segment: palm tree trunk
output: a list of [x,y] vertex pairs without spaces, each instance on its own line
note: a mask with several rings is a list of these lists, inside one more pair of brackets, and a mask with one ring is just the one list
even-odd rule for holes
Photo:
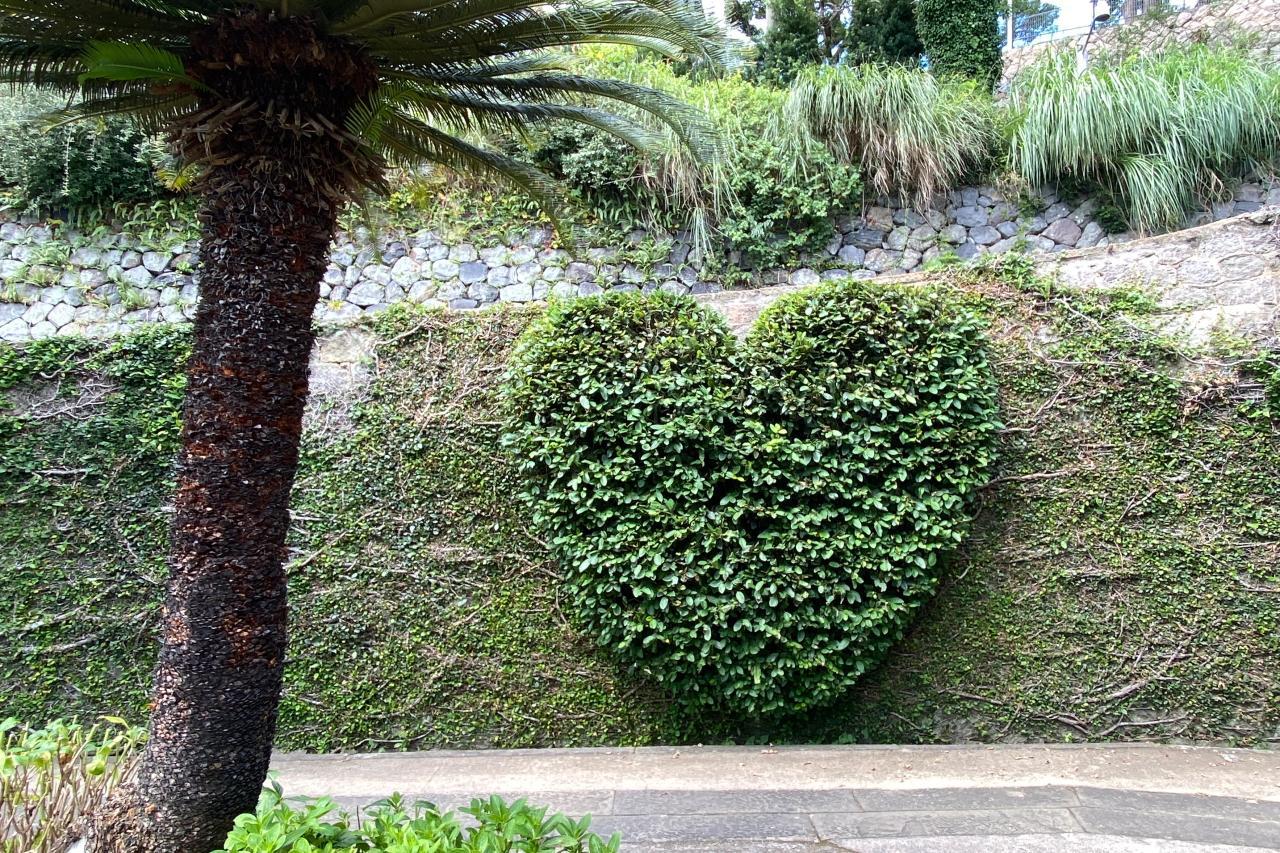
[[[224,168],[210,177],[202,209],[201,288],[185,401],[161,649],[154,682],[150,735],[134,790],[112,807],[92,834],[94,851],[205,853],[221,847],[235,815],[254,809],[267,771],[275,728],[286,646],[285,539],[289,524],[288,502],[297,467],[302,416],[308,389],[308,361],[313,342],[312,318],[336,218],[336,207],[302,179],[263,183],[261,174]],[[298,174],[287,167],[274,174]]]

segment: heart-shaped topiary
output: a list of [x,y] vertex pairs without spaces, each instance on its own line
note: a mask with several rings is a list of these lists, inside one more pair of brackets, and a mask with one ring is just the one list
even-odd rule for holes
[[851,282],[831,283],[783,298],[765,313],[740,345],[719,317],[687,297],[622,294],[553,305],[521,338],[507,383],[508,443],[526,474],[532,520],[560,561],[585,630],[691,705],[717,706],[750,715],[806,709],[834,699],[882,658],[938,584],[939,558],[961,540],[969,522],[970,498],[986,479],[997,431],[995,390],[977,314],[937,291]]

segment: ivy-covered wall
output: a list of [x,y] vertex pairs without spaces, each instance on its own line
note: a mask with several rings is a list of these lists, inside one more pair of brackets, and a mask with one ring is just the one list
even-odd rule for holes
[[[527,522],[511,462],[501,447],[497,390],[512,345],[533,310],[451,314],[401,307],[380,314],[347,361],[358,382],[327,382],[309,411],[303,466],[295,494],[291,562],[292,643],[279,733],[282,748],[328,750],[752,741],[877,742],[1176,739],[1259,745],[1280,740],[1280,526],[1277,356],[1223,334],[1202,349],[1146,331],[1153,303],[1132,289],[1103,294],[1062,291],[1016,260],[948,276],[988,317],[1003,425],[997,478],[983,491],[973,535],[947,567],[941,591],[883,665],[827,709],[766,724],[678,712],[652,683],[626,672],[574,630],[575,604]],[[28,718],[113,713],[140,719],[153,657],[182,360],[188,343],[182,327],[158,326],[108,344],[60,337],[0,352],[0,565],[12,602],[0,614],[0,713]]]

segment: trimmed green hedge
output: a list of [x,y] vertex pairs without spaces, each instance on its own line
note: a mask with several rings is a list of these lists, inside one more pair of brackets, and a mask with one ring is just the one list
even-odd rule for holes
[[557,556],[587,633],[689,705],[725,708],[744,715],[803,711],[830,702],[879,661],[937,587],[942,555],[962,540],[972,498],[993,459],[995,393],[977,315],[936,292],[850,281],[829,284],[784,298],[768,310],[740,348],[718,316],[687,297],[622,294],[555,305],[525,336],[517,350],[509,385],[510,445],[528,479],[525,495],[533,522]]

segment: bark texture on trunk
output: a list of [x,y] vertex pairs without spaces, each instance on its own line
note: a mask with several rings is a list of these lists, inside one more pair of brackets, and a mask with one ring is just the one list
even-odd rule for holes
[[221,847],[234,816],[254,809],[268,768],[283,672],[286,643],[285,539],[289,525],[288,502],[297,467],[302,417],[308,389],[308,360],[313,341],[312,320],[335,220],[334,208],[317,202],[309,186],[262,185],[252,181],[241,188],[229,183],[202,208],[201,297],[195,321],[193,354],[189,367],[161,648],[155,678],[148,741],[130,803],[117,840],[101,838],[96,849],[204,853]]
[[194,40],[188,72],[217,92],[174,136],[179,150],[208,169],[202,179],[200,291],[184,409],[162,641],[155,677],[148,742],[135,783],[119,793],[86,829],[86,849],[102,853],[207,853],[221,847],[236,815],[254,809],[267,771],[275,728],[286,650],[286,583],[284,570],[289,496],[295,478],[313,337],[312,319],[340,205],[357,184],[378,174],[380,163],[341,128],[352,106],[376,87],[376,71],[357,47],[318,35],[311,22],[251,11],[221,19]]

